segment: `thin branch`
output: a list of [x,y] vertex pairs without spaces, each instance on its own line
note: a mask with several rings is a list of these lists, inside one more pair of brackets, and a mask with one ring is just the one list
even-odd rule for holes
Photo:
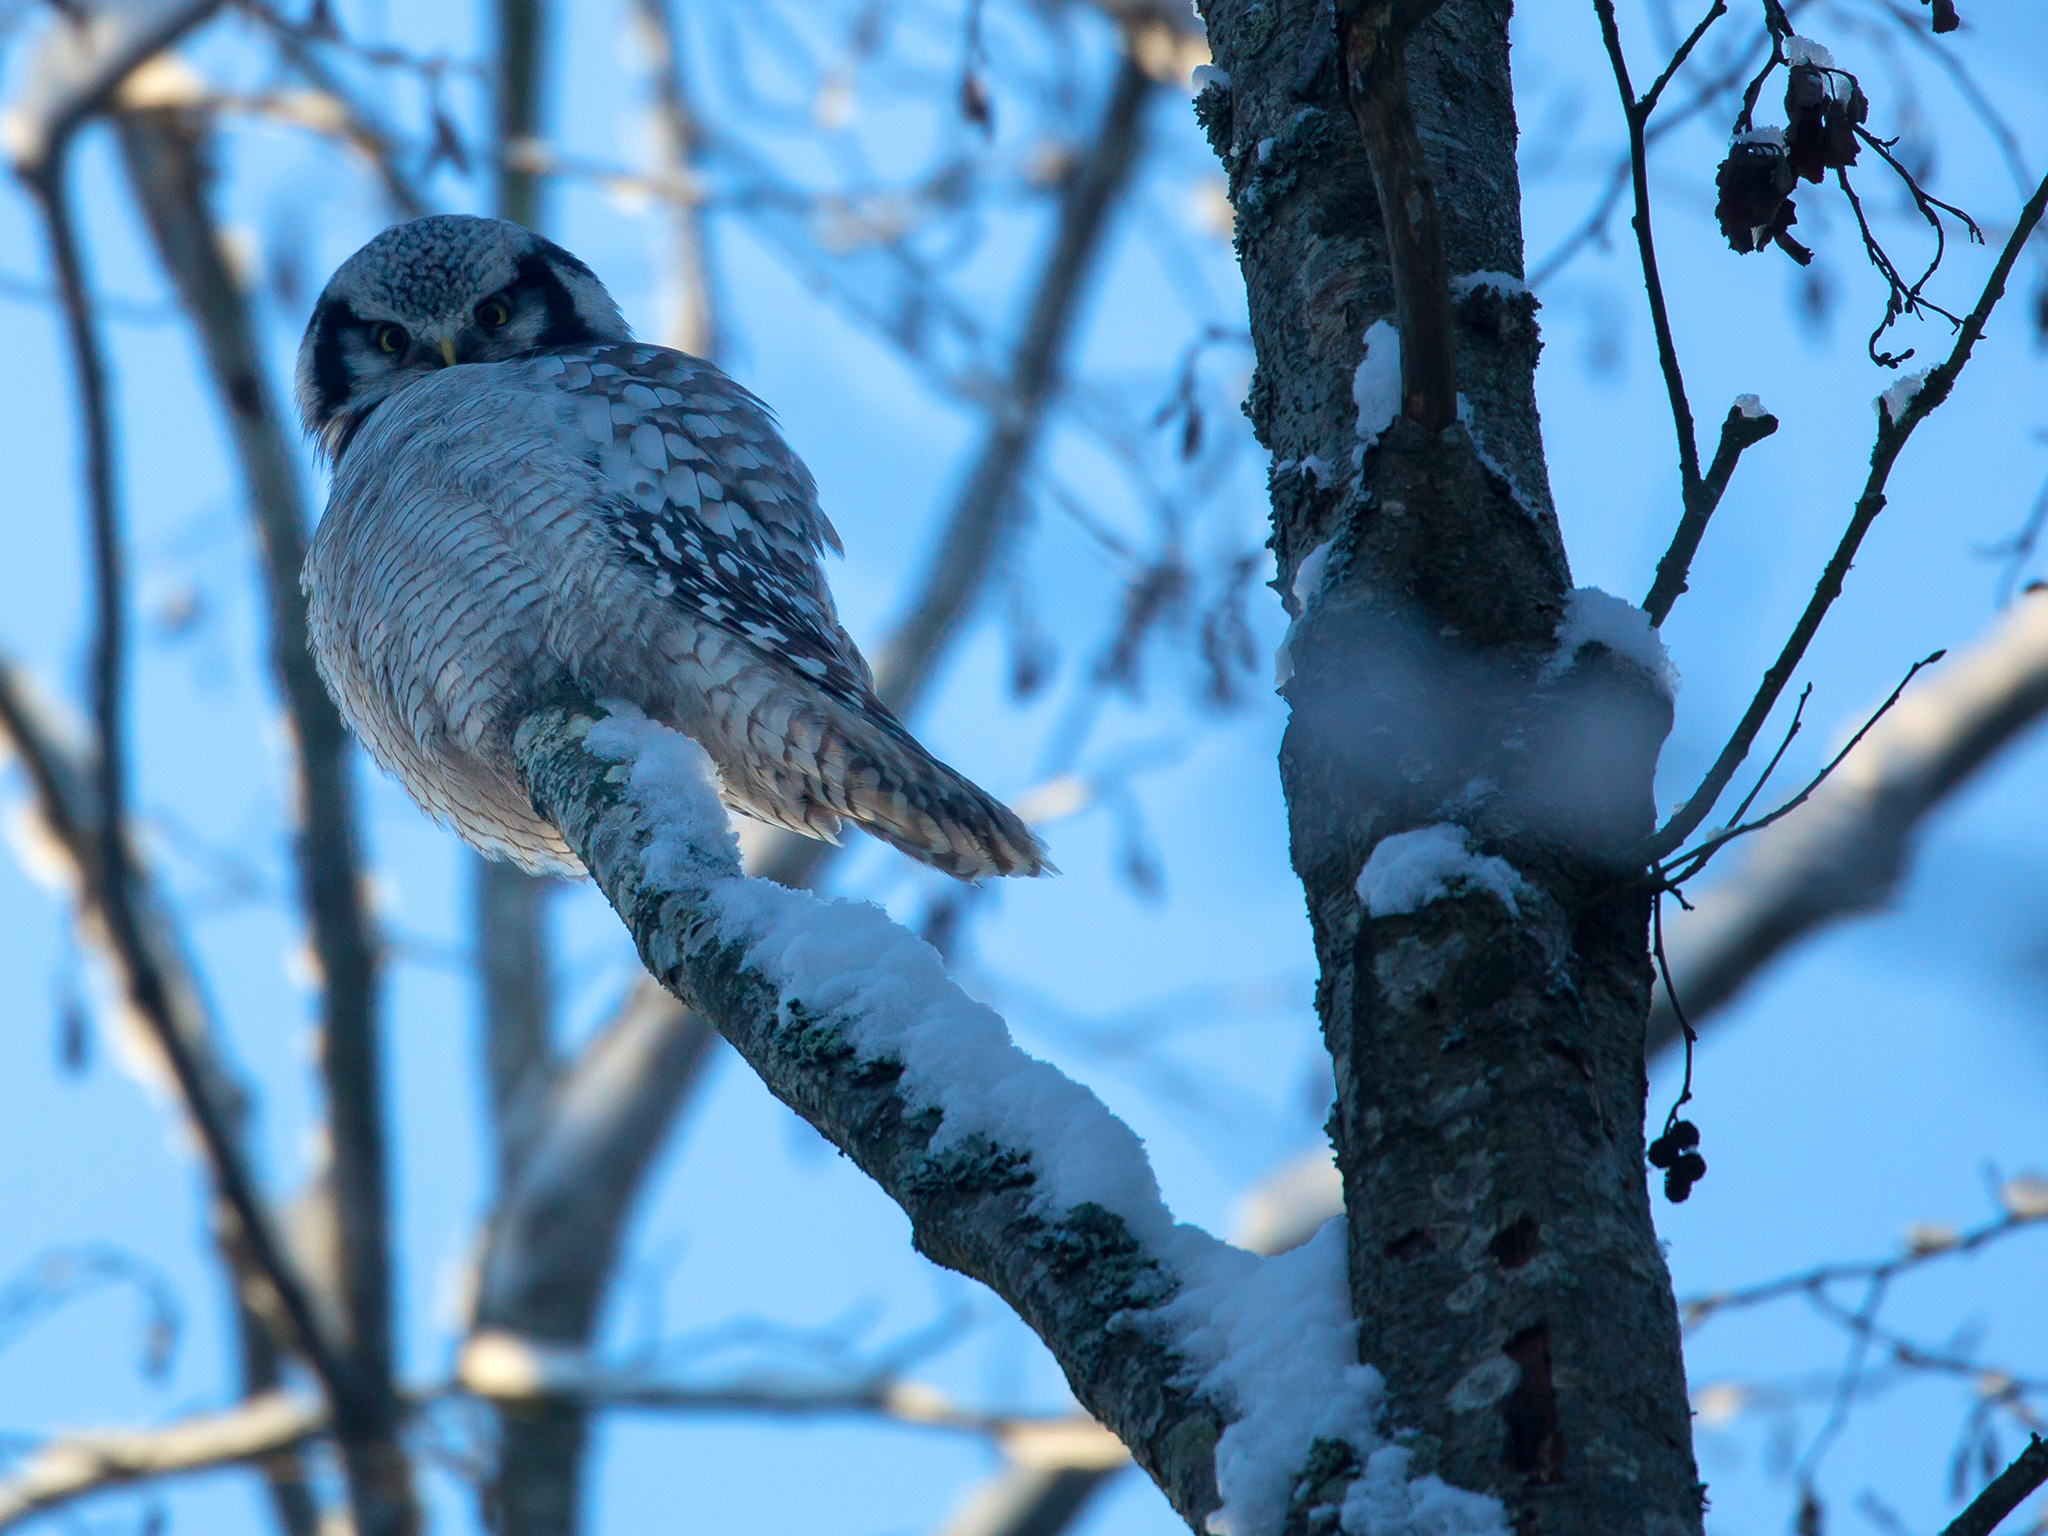
[[[1794,796],[1762,817],[1744,823],[1739,818],[1754,796],[1747,797],[1728,827],[1693,848],[1682,852],[1659,872],[1673,889],[1696,877],[1720,849],[1738,838],[1765,830],[1802,807],[1893,708],[1915,676],[1925,668],[1941,660],[1946,651],[1937,651],[1914,663],[1894,689],[1848,740]],[[1787,736],[1787,745],[1799,724],[1796,710],[1793,725]],[[1777,763],[1775,755],[1763,778]],[[1801,708],[1806,697],[1802,692]]]
[[328,1098],[332,1171],[327,1186],[339,1239],[338,1298],[346,1318],[349,1362],[361,1400],[337,1411],[357,1502],[377,1505],[385,1514],[358,1513],[365,1532],[408,1529],[415,1520],[392,1394],[390,1260],[377,1014],[378,948],[365,907],[346,731],[313,663],[307,640],[306,600],[299,585],[309,522],[289,441],[270,396],[255,324],[207,204],[209,170],[201,120],[166,108],[123,117],[120,137],[130,178],[167,272],[194,326],[232,431],[262,556],[261,573],[269,610],[271,663],[296,747],[297,859],[301,898],[322,972],[322,1063]]
[[95,710],[100,735],[97,780],[98,857],[92,883],[127,995],[164,1052],[214,1174],[217,1186],[239,1224],[238,1241],[244,1243],[278,1299],[297,1342],[336,1403],[353,1410],[361,1402],[359,1386],[324,1334],[301,1278],[288,1260],[235,1140],[233,1128],[209,1090],[205,1073],[172,1013],[167,982],[142,938],[122,848],[126,845],[121,696],[122,579],[112,431],[99,340],[58,163],[45,165],[29,184],[43,213],[73,354],[87,457],[86,477],[98,619],[94,666]]
[[1987,1536],[2030,1495],[2048,1481],[2048,1442],[2037,1435],[2031,1437],[2028,1447],[1979,1494],[1965,1510],[1943,1530],[1942,1536]]
[[1704,822],[1739,767],[1841,588],[1862,539],[1886,504],[1885,485],[1898,456],[1921,421],[1947,399],[2004,290],[2013,267],[2048,206],[2048,179],[2043,180],[2026,204],[1976,304],[1965,321],[1949,357],[1931,371],[1898,420],[1882,409],[1868,477],[1848,526],[1790,638],[1765,677],[1744,718],[1699,788],[1639,852],[1646,864],[1671,854]]
[[[664,1378],[641,1368],[609,1366],[575,1351],[554,1350],[502,1333],[471,1339],[453,1381],[404,1396],[403,1407],[409,1416],[433,1404],[468,1397],[527,1414],[564,1400],[584,1411],[646,1411],[691,1414],[743,1414],[780,1419],[855,1416],[901,1426],[986,1437],[1016,1466],[1059,1467],[1106,1476],[1129,1463],[1121,1442],[1084,1415],[1012,1415],[964,1409],[932,1389],[888,1371],[839,1383],[788,1381],[767,1377],[703,1384]],[[269,1392],[221,1412],[202,1413],[156,1428],[90,1432],[50,1441],[0,1480],[0,1531],[94,1493],[129,1484],[274,1460],[332,1432],[325,1403],[287,1392]]]
[[1940,1241],[1919,1243],[1888,1259],[1822,1265],[1806,1272],[1739,1289],[1716,1292],[1680,1302],[1680,1316],[1688,1333],[1724,1312],[1749,1308],[1792,1296],[1818,1292],[1831,1285],[1844,1282],[1889,1283],[1902,1274],[1943,1259],[1969,1255],[2020,1230],[2048,1223],[2048,1211],[2009,1210],[2006,1214],[1966,1233],[1945,1232]]
[[325,1430],[327,1414],[324,1405],[281,1391],[250,1398],[234,1409],[193,1417],[159,1429],[93,1433],[47,1444],[0,1481],[0,1531],[86,1494],[135,1482],[215,1469],[224,1465],[264,1461],[290,1453]]
[[[1529,286],[1539,289],[1560,273],[1587,245],[1600,238],[1631,181],[1631,154],[1625,150],[1615,161],[1605,188],[1584,220],[1529,271]],[[1716,106],[1749,69],[1760,47],[1770,42],[1767,31],[1756,38],[1719,73],[1706,82],[1683,103],[1646,128],[1646,144],[1653,145],[1694,118]],[[1789,10],[1796,15],[1810,0],[1796,0]]]
[[1674,52],[1666,67],[1631,110],[1647,122],[1667,85],[1686,61],[1709,29],[1727,10],[1726,0],[1713,0],[1711,7],[1692,32]]
[[[124,978],[132,968],[111,947],[98,893],[100,833],[89,753],[71,743],[8,660],[0,656],[0,740],[11,746],[33,784],[40,827],[65,864],[80,911],[80,928],[104,950],[110,970]],[[125,851],[137,938],[148,966],[160,976],[168,1022],[186,1044],[216,1118],[228,1128],[245,1163],[249,1095],[221,1055],[213,1016],[165,895],[132,844]],[[232,1282],[243,1391],[254,1397],[280,1383],[280,1345],[289,1348],[293,1337],[289,1318],[280,1315],[277,1294],[240,1234],[240,1224],[213,1180],[214,1235]],[[303,1469],[282,1460],[265,1466],[274,1508],[289,1536],[313,1536],[318,1514],[306,1490]]]
[[[1068,186],[1051,248],[1037,279],[1029,313],[975,462],[951,508],[929,563],[909,604],[889,630],[875,665],[877,693],[895,713],[907,716],[921,701],[985,583],[1011,522],[1009,513],[1049,408],[1061,385],[1060,366],[1070,343],[1087,277],[1101,255],[1114,210],[1134,176],[1143,151],[1142,119],[1159,86],[1134,59],[1124,58],[1089,157]],[[833,845],[784,833],[769,839],[757,866],[767,877],[792,887],[813,884],[835,852]]]
[[415,218],[430,211],[430,204],[412,176],[400,165],[397,137],[381,120],[375,110],[355,97],[338,74],[328,66],[306,34],[262,0],[237,0],[238,6],[272,31],[283,59],[334,107],[332,121],[309,122],[305,125],[334,133],[364,156],[378,176],[388,202],[405,219]]
[[1678,597],[1688,589],[1690,568],[1709,521],[1724,494],[1743,451],[1775,433],[1780,423],[1769,412],[1752,415],[1733,405],[1723,423],[1715,455],[1692,496],[1685,498],[1681,519],[1664,556],[1660,559],[1653,583],[1642,605],[1653,626],[1661,625]]
[[[1684,521],[1699,522],[1691,541],[1695,546],[1711,508],[1701,508],[1702,479],[1699,462],[1696,427],[1686,394],[1658,266],[1651,225],[1645,130],[1650,110],[1634,96],[1620,38],[1613,0],[1595,0],[1595,8],[1628,127],[1630,175],[1634,201],[1633,227],[1663,375],[1677,437]],[[1663,615],[1647,607],[1653,625],[1661,623]],[[1677,579],[1680,591],[1683,586],[1682,572]],[[1659,585],[1665,580],[1660,566]]]
[[[1964,653],[1952,655],[1944,668],[1875,727],[1801,812],[1756,839],[1741,870],[1698,900],[1691,916],[1673,929],[1671,947],[1678,994],[1695,1024],[1722,1009],[1780,953],[1832,921],[1880,906],[1899,885],[1917,829],[1987,764],[2026,737],[2048,711],[2048,591],[2025,594],[1991,634]],[[1677,1037],[1669,1009],[1657,1005],[1651,1013],[1648,1044],[1653,1053]]]
[[1731,830],[1742,822],[1748,810],[1768,784],[1786,753],[1802,728],[1804,709],[1813,691],[1810,682],[1802,691],[1795,705],[1794,715],[1779,746],[1750,790],[1731,815],[1724,830]]

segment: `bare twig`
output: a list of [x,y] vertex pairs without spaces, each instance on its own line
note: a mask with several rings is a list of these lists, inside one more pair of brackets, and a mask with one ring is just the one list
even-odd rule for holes
[[[1735,840],[1765,830],[1806,804],[1817,789],[1827,782],[1842,762],[1891,711],[1917,673],[1943,659],[1946,651],[1937,651],[1914,663],[1893,690],[1850,738],[1794,796],[1761,817],[1745,822],[1740,819],[1782,755],[1785,746],[1773,758],[1756,788],[1742,803],[1729,825],[1700,844],[1680,853],[1658,871],[1665,882],[1673,890],[1697,876],[1719,850]],[[1787,745],[1798,727],[1798,709],[1787,737]],[[1807,695],[1802,692],[1801,707]]]
[[[1742,870],[1697,900],[1691,916],[1672,930],[1671,950],[1678,994],[1695,1024],[1724,1007],[1780,952],[1831,921],[1881,905],[1898,886],[1916,829],[1994,757],[2020,740],[2048,710],[2048,593],[2030,593],[1980,644],[1950,658],[1938,676],[1909,695],[1865,739],[1799,813],[1755,840]],[[1653,1052],[1676,1038],[1676,1022],[1662,1004],[1652,1009],[1648,1043]]]
[[2048,1480],[2048,1442],[2037,1435],[2032,1437],[2026,1449],[1978,1495],[1966,1509],[1942,1531],[1942,1536],[1988,1536],[2025,1499]]
[[[1776,432],[1779,419],[1767,413],[1752,415],[1733,405],[1724,421],[1714,458],[1690,494],[1684,496],[1681,518],[1668,549],[1659,562],[1653,584],[1642,605],[1653,626],[1661,625],[1678,597],[1688,588],[1690,566],[1710,519],[1725,491],[1743,451]],[[1668,378],[1676,378],[1676,358]]]
[[157,1429],[93,1433],[51,1443],[35,1453],[0,1483],[0,1529],[7,1529],[29,1517],[92,1492],[139,1481],[214,1469],[229,1464],[264,1461],[291,1452],[323,1431],[327,1415],[323,1405],[285,1392],[272,1392],[249,1398],[234,1409],[194,1417]]
[[1882,409],[1869,474],[1848,526],[1792,634],[1765,677],[1746,714],[1699,788],[1640,851],[1645,863],[1666,857],[1703,823],[1737,771],[1841,588],[1861,541],[1886,504],[1885,485],[1898,456],[1920,422],[1946,400],[2004,290],[2012,268],[2048,206],[2048,179],[2043,180],[2022,210],[2015,227],[1947,359],[1932,369],[1899,418]]
[[[1634,200],[1633,226],[1658,349],[1659,360],[1677,433],[1682,499],[1687,515],[1694,514],[1702,482],[1695,425],[1684,386],[1656,257],[1650,214],[1645,128],[1649,115],[1649,98],[1639,102],[1633,92],[1621,43],[1613,0],[1595,0],[1595,8],[1627,123],[1631,183]],[[1652,624],[1661,622],[1662,615],[1653,612]]]
[[1801,1273],[1747,1287],[1717,1292],[1681,1301],[1680,1314],[1688,1333],[1725,1312],[1753,1307],[1792,1296],[1816,1293],[1833,1284],[1851,1282],[1888,1284],[1902,1274],[1946,1258],[1969,1255],[2016,1232],[2048,1222],[2048,1211],[2010,1210],[2005,1214],[1965,1233],[1943,1232],[1939,1241],[1923,1241],[1888,1259],[1823,1265]]
[[1660,625],[1686,587],[1690,565],[1743,450],[1777,430],[1777,418],[1730,408],[1710,471],[1700,469],[1697,430],[1686,393],[1658,264],[1652,228],[1647,163],[1648,123],[1663,90],[1711,25],[1725,12],[1725,0],[1715,2],[1646,94],[1637,99],[1632,88],[1612,0],[1594,0],[1604,42],[1624,111],[1629,136],[1628,171],[1634,202],[1633,227],[1664,380],[1677,439],[1682,510],[1680,522],[1643,606],[1653,626]]

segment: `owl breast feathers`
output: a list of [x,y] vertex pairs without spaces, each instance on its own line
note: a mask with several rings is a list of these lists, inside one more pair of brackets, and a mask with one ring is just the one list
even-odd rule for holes
[[590,697],[624,700],[701,742],[720,769],[724,799],[736,810],[813,837],[835,838],[842,818],[957,877],[1040,873],[1048,868],[1038,841],[1005,806],[926,752],[874,695],[870,670],[839,622],[818,561],[823,545],[839,546],[807,471],[780,439],[764,405],[708,363],[657,346],[612,342],[531,350],[505,360],[426,368],[345,428],[328,508],[305,568],[315,656],[343,712],[381,765],[398,776],[419,803],[481,850],[537,868],[578,866],[557,830],[534,811],[513,762],[511,739],[524,710],[549,686],[568,680]]

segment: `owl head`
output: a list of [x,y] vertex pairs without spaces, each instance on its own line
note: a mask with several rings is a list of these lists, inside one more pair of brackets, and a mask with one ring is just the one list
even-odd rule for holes
[[502,361],[550,348],[630,340],[630,332],[612,298],[589,268],[563,248],[514,223],[465,215],[435,215],[390,227],[349,258],[330,279],[316,304],[298,356],[296,394],[302,418],[324,456],[336,460],[378,403],[431,371],[466,364]]

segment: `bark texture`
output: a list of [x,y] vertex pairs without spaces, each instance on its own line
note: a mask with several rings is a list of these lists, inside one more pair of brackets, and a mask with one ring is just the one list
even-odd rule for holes
[[[1318,1001],[1339,1084],[1332,1124],[1350,1217],[1352,1291],[1363,1356],[1387,1375],[1390,1429],[1411,1435],[1418,1470],[1500,1496],[1523,1533],[1698,1532],[1701,1512],[1673,1297],[1651,1223],[1643,1167],[1643,1026],[1649,999],[1645,892],[1614,859],[1653,828],[1652,775],[1670,704],[1636,668],[1592,647],[1559,676],[1543,677],[1571,586],[1546,480],[1532,383],[1538,347],[1534,298],[1457,275],[1523,271],[1505,0],[1452,0],[1415,31],[1401,61],[1450,282],[1457,423],[1434,431],[1416,405],[1364,447],[1352,387],[1367,327],[1398,312],[1367,143],[1379,81],[1353,75],[1384,5],[1305,0],[1210,0],[1202,7],[1224,84],[1203,91],[1196,108],[1229,175],[1259,366],[1245,410],[1273,455],[1274,548],[1290,613],[1291,721],[1281,753],[1294,865],[1304,884],[1321,968]],[[1370,915],[1356,885],[1382,838],[1444,821],[1468,828],[1478,852],[1507,859],[1523,882],[1513,905],[1472,889],[1405,913]],[[1327,1487],[1307,1491],[1297,1528],[1324,1530]]]
[[771,1089],[879,1184],[911,1220],[915,1245],[927,1258],[988,1284],[1049,1345],[1082,1405],[1117,1436],[1198,1531],[1219,1503],[1213,1451],[1233,1408],[1191,1383],[1186,1360],[1144,1321],[1178,1292],[1179,1281],[1118,1217],[1089,1202],[1050,1218],[1034,1210],[1030,1153],[979,1139],[936,1151],[939,1115],[913,1109],[898,1090],[902,1062],[859,1055],[830,1017],[781,1000],[775,982],[717,935],[717,906],[702,866],[652,879],[645,859],[657,829],[632,802],[621,771],[584,751],[582,743],[602,710],[578,701],[537,707],[519,725],[514,748],[536,806],[556,824],[628,927],[649,973],[716,1027]]

